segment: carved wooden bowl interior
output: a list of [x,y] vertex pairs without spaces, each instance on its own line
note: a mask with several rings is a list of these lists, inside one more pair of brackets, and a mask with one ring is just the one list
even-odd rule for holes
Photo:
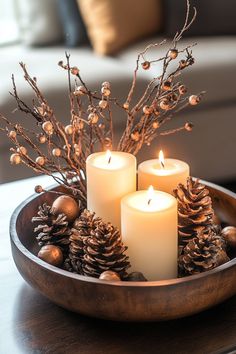
[[[13,257],[16,265],[23,278],[34,288],[39,291],[53,302],[69,310],[86,315],[105,319],[123,321],[152,321],[169,320],[191,315],[207,309],[218,304],[236,294],[236,258],[210,271],[193,276],[165,281],[139,282],[108,282],[89,277],[77,275],[52,266],[41,260],[37,257],[38,247],[33,233],[32,216],[36,214],[39,205],[46,201],[50,203],[56,198],[55,194],[47,193],[39,196],[35,194],[22,203],[13,213],[10,224],[10,233]],[[213,200],[214,208],[221,221],[231,225],[236,225],[236,194],[213,184],[203,181],[208,187]]]

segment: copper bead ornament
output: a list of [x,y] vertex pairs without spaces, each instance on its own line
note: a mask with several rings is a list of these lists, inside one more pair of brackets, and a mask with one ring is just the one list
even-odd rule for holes
[[42,247],[38,253],[38,257],[48,263],[57,267],[61,266],[63,261],[63,255],[61,250],[59,247],[52,245],[46,245]]
[[55,200],[52,205],[52,213],[56,215],[63,214],[65,214],[68,222],[72,222],[78,217],[79,211],[79,207],[77,203],[73,197],[66,195],[62,195]]
[[230,249],[235,251],[236,249],[236,227],[232,226],[228,226],[224,228],[223,229],[221,233],[222,238],[223,237],[226,242],[226,243],[229,248]]
[[174,59],[176,59],[178,55],[178,50],[176,49],[170,49],[168,53],[169,58]]
[[21,160],[21,158],[19,154],[18,153],[14,153],[10,156],[10,160],[11,164],[16,164],[14,165],[20,164]]
[[47,121],[42,124],[42,128],[46,134],[47,134],[51,135],[53,132],[53,126],[51,122],[49,121]]
[[109,271],[111,270],[107,271],[104,271],[104,272],[100,274],[99,278],[100,280],[111,281],[119,281],[121,280],[119,274],[113,271]]

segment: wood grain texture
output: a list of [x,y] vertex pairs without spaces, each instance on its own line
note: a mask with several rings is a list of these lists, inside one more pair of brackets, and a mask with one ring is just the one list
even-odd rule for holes
[[[197,315],[182,319],[165,322],[153,323],[123,323],[98,320],[70,312],[57,306],[25,283],[14,265],[10,250],[9,235],[8,231],[10,215],[15,205],[29,194],[31,185],[42,184],[41,177],[36,177],[33,182],[27,179],[23,182],[0,186],[0,195],[4,202],[0,206],[0,219],[1,223],[0,234],[1,243],[0,258],[0,354],[7,354],[125,354],[190,354],[223,354],[236,352],[236,296],[213,308]],[[8,198],[11,194],[15,198]]]
[[[36,214],[37,206],[44,201],[51,203],[55,195],[48,193],[26,200],[13,214],[10,231],[13,256],[18,269],[22,276],[31,286],[39,291],[55,303],[69,310],[86,315],[99,318],[120,321],[150,321],[174,319],[191,315],[207,309],[233,296],[236,292],[236,284],[234,280],[236,275],[236,258],[215,269],[198,275],[165,281],[147,282],[107,282],[92,278],[69,273],[46,263],[35,256],[37,252],[37,245],[33,233],[32,216]],[[220,213],[223,207],[222,215],[223,221],[231,220],[236,213],[236,196],[232,193],[228,192],[213,185],[209,185],[216,210],[217,209]]]

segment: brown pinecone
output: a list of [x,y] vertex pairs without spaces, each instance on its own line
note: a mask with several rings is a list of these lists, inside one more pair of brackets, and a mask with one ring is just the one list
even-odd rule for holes
[[126,270],[130,267],[129,260],[125,253],[127,247],[122,243],[121,236],[117,228],[113,227],[111,223],[105,223],[100,219],[97,223],[96,228],[91,231],[91,236],[83,239],[85,245],[84,249],[83,266],[83,273],[88,276],[99,277],[102,272],[109,270],[113,271],[119,274],[122,280],[127,276]]
[[32,218],[32,222],[40,224],[36,228],[35,226],[34,232],[38,234],[36,237],[38,243],[40,247],[50,244],[52,245],[59,246],[63,252],[64,256],[68,253],[69,243],[70,243],[69,238],[71,234],[71,230],[68,226],[68,223],[66,219],[66,215],[62,214],[56,215],[58,216],[52,214],[51,207],[45,203],[39,207],[38,212],[36,216]]
[[179,264],[180,274],[185,275],[191,275],[200,273],[214,268],[228,261],[229,259],[225,251],[225,244],[221,236],[217,235],[212,229],[207,230],[209,231],[202,232],[188,242],[183,251],[183,255],[179,256]]
[[76,219],[71,230],[72,232],[70,239],[69,253],[67,258],[64,263],[64,267],[66,270],[80,274],[83,274],[82,266],[82,262],[84,254],[84,244],[83,240],[91,235],[92,229],[96,227],[96,221],[101,220],[94,215],[96,214],[85,209],[81,214],[80,217]]
[[187,181],[187,187],[180,183],[176,190],[174,190],[174,194],[177,199],[178,203],[178,222],[179,240],[179,244],[182,248],[200,232],[206,231],[214,225],[213,217],[214,213],[212,206],[212,202],[207,188],[197,180],[193,180],[190,176]]

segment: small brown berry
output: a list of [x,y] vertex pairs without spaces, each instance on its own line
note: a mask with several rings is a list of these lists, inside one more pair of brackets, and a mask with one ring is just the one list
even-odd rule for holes
[[131,134],[131,138],[132,140],[137,142],[138,140],[139,142],[140,136],[139,132],[135,132]]
[[185,85],[180,85],[178,89],[181,96],[182,95],[183,95],[187,93],[187,89]]
[[169,102],[167,99],[163,99],[160,103],[160,108],[163,110],[169,110],[170,107]]
[[54,148],[52,151],[53,156],[57,157],[61,156],[61,149],[57,148]]
[[38,156],[35,161],[38,165],[43,166],[45,163],[45,158],[42,156]]
[[39,137],[39,141],[42,145],[43,144],[47,141],[47,137],[44,135],[40,135]]
[[17,148],[17,152],[20,154],[26,155],[27,153],[27,149],[25,147],[21,146]]
[[127,110],[129,109],[129,104],[130,103],[126,102],[123,104],[123,108]]
[[111,92],[110,88],[104,86],[103,88],[102,86],[101,93],[101,94],[105,96],[106,97],[110,96]]
[[189,104],[192,105],[197,105],[200,101],[200,97],[196,95],[191,95],[189,98]]
[[158,109],[154,109],[154,113],[157,118],[160,114],[160,111]]
[[67,125],[65,128],[65,130],[66,134],[71,135],[73,134],[73,126],[71,125]]
[[36,185],[34,189],[36,194],[37,192],[39,194],[43,192],[44,190],[41,185]]
[[163,90],[166,91],[170,91],[171,89],[171,82],[167,80],[168,81],[163,82],[162,87]]
[[47,121],[42,124],[42,128],[45,132],[46,134],[51,135],[53,132],[53,126],[51,122],[49,121]]
[[105,82],[102,83],[102,87],[109,88],[111,87],[110,82],[105,81]]
[[77,96],[86,94],[87,92],[86,88],[83,86],[78,86],[75,91],[74,94]]
[[187,122],[187,124],[186,122],[184,127],[187,131],[191,132],[194,126],[192,123]]
[[11,164],[16,164],[14,165],[20,164],[21,160],[21,158],[19,154],[18,153],[14,153],[10,156],[10,160]]
[[147,115],[149,115],[153,113],[153,107],[146,105],[143,107],[143,113]]
[[168,53],[169,58],[174,59],[176,59],[178,55],[178,50],[176,49],[170,49]]
[[119,274],[113,271],[107,270],[109,271],[104,271],[104,272],[100,274],[99,278],[100,280],[109,281],[119,281],[121,280]]
[[58,246],[52,245],[46,245],[42,247],[38,253],[38,257],[44,261],[54,266],[58,267],[62,265],[63,259],[63,255],[61,250]]
[[153,122],[152,127],[153,125],[153,129],[157,129],[159,127],[159,123],[157,122]]
[[105,100],[100,100],[99,102],[99,106],[101,109],[105,109],[107,106],[108,102]]
[[98,114],[94,113],[90,113],[88,117],[88,121],[89,120],[91,124],[96,124],[97,123],[99,118]]
[[224,228],[223,229],[221,233],[222,236],[225,240],[228,247],[232,250],[236,250],[236,227],[232,226],[228,226]]
[[13,130],[11,130],[8,134],[9,137],[13,139],[15,139],[17,135],[17,133]]
[[141,65],[143,66],[141,67],[145,70],[148,70],[150,67],[150,62],[149,61],[144,61]]
[[78,75],[79,73],[79,69],[76,67],[72,67],[71,70],[71,74],[74,75]]
[[106,147],[106,149],[111,149],[112,145],[111,139],[107,137],[104,139],[104,147]]

